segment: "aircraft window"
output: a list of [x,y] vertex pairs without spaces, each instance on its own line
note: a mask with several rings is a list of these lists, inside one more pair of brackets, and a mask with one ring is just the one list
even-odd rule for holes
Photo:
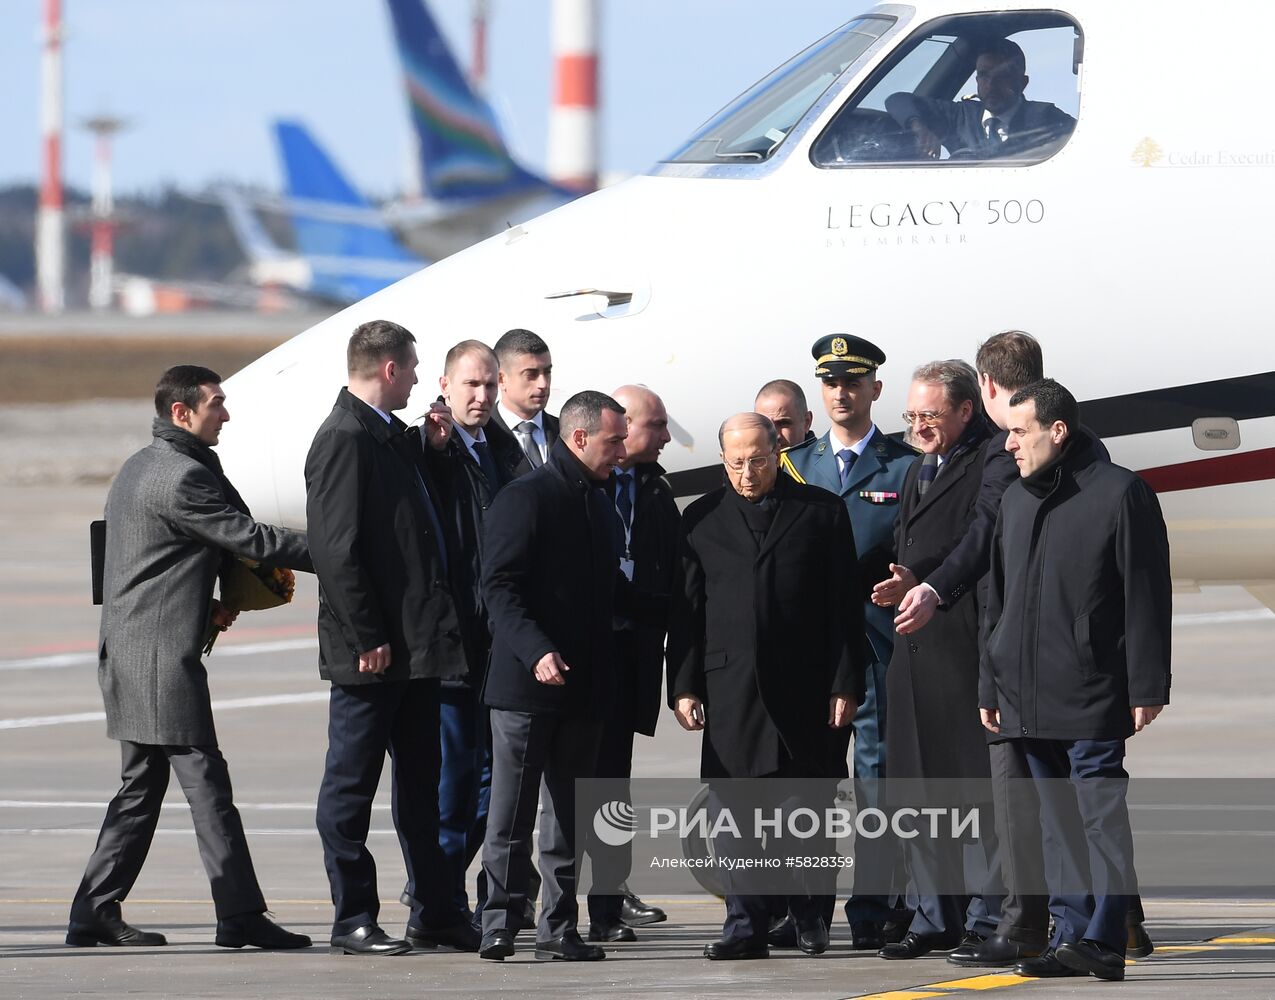
[[1079,111],[1079,73],[1082,60],[1082,34],[1077,24],[1058,11],[953,16],[929,23],[904,43],[846,103],[811,147],[811,160],[819,167],[946,162],[957,164],[986,162],[1001,166],[1040,162],[1067,144]]
[[894,18],[872,16],[855,19],[815,43],[764,78],[713,117],[675,153],[665,158],[665,162],[700,163],[745,163],[765,160],[778,148],[794,125],[851,63],[892,26]]

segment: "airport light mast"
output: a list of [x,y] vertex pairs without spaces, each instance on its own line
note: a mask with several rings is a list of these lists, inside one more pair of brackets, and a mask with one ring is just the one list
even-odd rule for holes
[[35,249],[38,302],[42,311],[51,314],[60,313],[64,307],[65,239],[61,169],[62,165],[62,35],[61,0],[44,0],[44,30],[41,66],[41,178],[36,222]]
[[597,111],[598,105],[597,0],[554,0],[552,20],[552,41],[555,60],[555,80],[553,104],[549,125],[548,168],[551,179],[566,188],[584,193],[597,189],[598,157]]
[[480,92],[486,91],[487,59],[487,32],[489,9],[489,0],[472,0],[472,54],[470,76],[474,88]]
[[108,310],[113,302],[113,239],[118,223],[114,213],[112,177],[112,137],[128,125],[123,119],[104,115],[99,115],[82,122],[83,127],[95,135],[95,153],[92,183],[90,275],[89,305],[95,310]]

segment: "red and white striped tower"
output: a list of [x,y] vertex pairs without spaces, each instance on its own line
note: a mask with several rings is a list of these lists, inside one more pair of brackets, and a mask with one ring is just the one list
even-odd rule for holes
[[472,0],[472,54],[470,76],[473,87],[480,92],[486,90],[487,58],[487,28],[489,8],[488,0]]
[[42,84],[41,89],[41,180],[36,225],[35,247],[38,297],[41,309],[47,313],[60,313],[64,306],[64,283],[65,249],[62,182],[61,176],[62,88],[61,44],[62,39],[61,0],[44,0],[44,34],[41,67]]
[[597,185],[598,109],[597,0],[553,0],[552,41],[555,60],[555,79],[554,100],[549,123],[548,170],[551,179],[562,186],[582,192],[593,191]]
[[92,178],[92,207],[89,304],[94,310],[106,310],[112,306],[113,256],[113,235],[117,224],[114,215],[111,158],[112,136],[126,126],[122,119],[106,116],[97,116],[83,121],[83,127],[95,135],[95,154]]

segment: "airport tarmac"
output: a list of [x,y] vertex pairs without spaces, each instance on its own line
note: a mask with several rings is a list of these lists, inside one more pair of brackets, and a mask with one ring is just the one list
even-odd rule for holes
[[[0,486],[0,760],[0,997],[70,996],[468,997],[517,992],[526,996],[640,996],[945,997],[994,990],[999,997],[1275,997],[1275,899],[1145,895],[1155,955],[1130,966],[1124,985],[1077,979],[1036,981],[952,967],[939,957],[892,963],[849,950],[848,929],[839,921],[830,953],[816,959],[780,951],[768,962],[708,963],[699,953],[720,927],[721,903],[706,896],[653,896],[671,915],[668,923],[640,931],[638,943],[610,947],[606,963],[581,965],[540,964],[531,959],[529,939],[518,956],[500,965],[453,953],[418,953],[390,961],[328,956],[326,946],[331,911],[313,813],[325,746],[326,694],[315,667],[313,580],[301,578],[296,602],[288,608],[244,615],[207,661],[219,730],[265,895],[282,924],[315,937],[314,949],[286,954],[226,951],[213,946],[214,915],[181,793],[172,788],[149,861],[124,910],[128,920],[170,936],[167,949],[70,949],[63,944],[68,905],[118,777],[118,748],[105,737],[93,662],[98,613],[89,603],[86,524],[101,511],[105,483],[11,486]],[[1129,768],[1135,777],[1275,778],[1271,720],[1275,616],[1237,588],[1216,588],[1176,597],[1174,703],[1130,748]],[[698,740],[665,717],[655,740],[639,739],[635,769],[638,776],[693,776],[698,762]],[[404,878],[383,790],[370,841],[379,861],[384,926],[400,931],[406,913],[396,900]],[[1275,882],[1271,869],[1253,872],[1255,884]]]

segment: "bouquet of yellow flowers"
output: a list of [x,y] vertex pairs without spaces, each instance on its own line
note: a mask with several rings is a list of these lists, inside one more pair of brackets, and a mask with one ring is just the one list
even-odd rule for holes
[[[243,557],[232,559],[221,575],[220,602],[228,611],[235,612],[260,610],[282,606],[292,601],[295,590],[295,577],[291,569],[280,567],[271,567]],[[228,627],[215,623],[211,611],[203,649],[205,655],[210,653],[219,634]]]

